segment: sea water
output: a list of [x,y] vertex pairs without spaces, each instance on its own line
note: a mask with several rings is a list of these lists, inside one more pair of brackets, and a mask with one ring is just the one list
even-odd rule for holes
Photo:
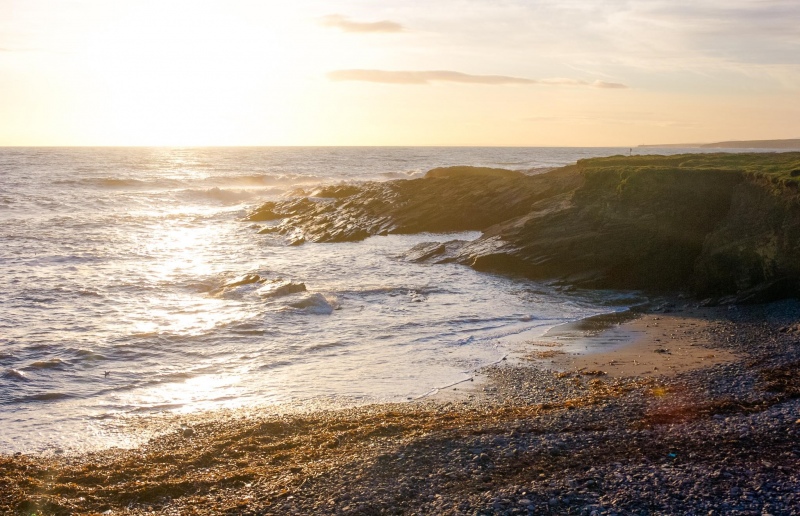
[[[0,148],[0,453],[90,449],[137,444],[124,423],[129,416],[256,406],[268,411],[271,406],[309,403],[322,407],[415,399],[471,376],[478,367],[501,360],[512,344],[562,322],[625,307],[618,294],[610,292],[565,292],[546,284],[477,272],[465,266],[417,264],[402,260],[402,253],[419,242],[477,238],[480,233],[399,235],[367,238],[364,242],[287,246],[279,236],[258,234],[258,228],[243,218],[259,203],[322,183],[420,178],[431,167],[454,165],[496,166],[534,173],[583,158],[623,153],[629,149],[595,148]],[[260,283],[222,289],[246,274],[258,274],[261,279],[305,283],[306,291],[278,297],[266,295]]]

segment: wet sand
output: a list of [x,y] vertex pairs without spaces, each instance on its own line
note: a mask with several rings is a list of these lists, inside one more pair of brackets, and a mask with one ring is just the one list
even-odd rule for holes
[[607,375],[614,377],[635,376],[655,376],[672,375],[736,360],[736,355],[728,350],[712,347],[710,333],[716,320],[720,319],[720,309],[688,309],[677,312],[636,314],[629,317],[621,315],[594,321],[583,321],[554,328],[534,345],[547,348],[528,356],[533,359],[548,355],[547,349],[553,350],[549,360],[543,359],[545,363],[560,371],[577,371]]

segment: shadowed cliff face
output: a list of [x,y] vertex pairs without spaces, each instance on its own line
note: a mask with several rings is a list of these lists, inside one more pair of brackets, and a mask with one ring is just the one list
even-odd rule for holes
[[[798,294],[800,285],[800,203],[797,197],[789,192],[775,193],[761,185],[745,182],[734,190],[731,201],[731,209],[726,217],[705,240],[703,250],[695,266],[695,290],[713,295],[747,291],[757,287],[766,290],[764,298],[777,298]],[[757,295],[755,291],[744,295]]]
[[[680,172],[644,172],[622,177],[617,171],[605,170],[587,176],[583,185],[574,192],[569,202],[540,214],[533,214],[499,231],[497,236],[516,247],[501,253],[514,257],[525,275],[541,278],[563,278],[567,281],[589,287],[665,289],[687,289],[690,285],[694,264],[701,252],[706,235],[726,216],[730,203],[731,191],[742,178],[735,175],[714,172],[686,175]],[[475,265],[482,268],[493,268],[496,260],[504,261],[502,256],[476,256]]]
[[281,220],[263,230],[285,235],[290,243],[360,240],[375,234],[480,230],[484,234],[476,241],[423,244],[409,251],[408,260],[463,263],[478,269],[517,274],[540,279],[555,279],[586,287],[692,291],[701,296],[739,295],[739,300],[757,300],[796,294],[800,276],[800,210],[796,179],[800,174],[800,153],[777,154],[728,154],[597,158],[534,177],[503,170],[460,167],[432,170],[425,179],[328,187],[318,194],[324,198],[302,198],[266,204],[249,216],[254,221]]

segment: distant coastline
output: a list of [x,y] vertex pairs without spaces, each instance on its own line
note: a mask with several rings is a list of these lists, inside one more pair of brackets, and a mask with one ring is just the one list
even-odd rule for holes
[[701,148],[740,149],[744,148],[749,149],[800,149],[800,139],[782,139],[778,140],[753,140],[731,141],[726,141],[711,143],[696,143],[639,145],[638,148]]

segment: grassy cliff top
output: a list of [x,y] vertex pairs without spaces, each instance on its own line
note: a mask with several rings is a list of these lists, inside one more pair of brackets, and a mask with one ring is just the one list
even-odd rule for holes
[[432,169],[425,174],[425,178],[444,178],[475,177],[498,178],[517,178],[525,176],[522,172],[499,168],[467,166],[451,166],[449,167],[441,167]]
[[613,171],[623,176],[627,176],[646,171],[710,171],[740,173],[754,181],[768,183],[780,192],[790,191],[796,194],[800,180],[800,152],[787,152],[783,153],[731,153],[683,154],[668,156],[659,155],[615,156],[579,160],[577,165],[582,172],[587,173],[606,171]]

